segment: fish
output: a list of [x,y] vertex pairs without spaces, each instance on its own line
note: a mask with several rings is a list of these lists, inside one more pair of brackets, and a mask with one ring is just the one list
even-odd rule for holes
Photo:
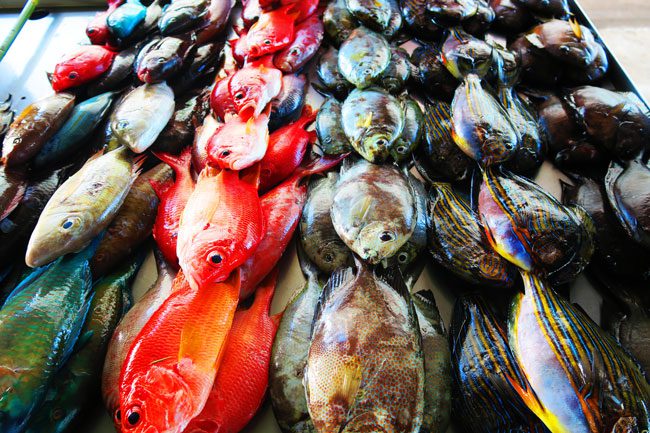
[[[239,298],[239,273],[234,271],[229,278],[219,283],[210,280],[197,288],[192,287],[188,281],[179,285],[152,316],[134,340],[124,362],[120,376],[120,408],[114,417],[121,424],[121,431],[172,433],[183,431],[193,418],[199,415],[211,391],[216,374],[223,359],[224,348],[232,325]],[[183,273],[179,273],[176,278],[184,278]]]
[[91,19],[86,28],[86,34],[91,43],[95,45],[104,45],[109,41],[110,35],[106,20],[108,15],[109,15],[122,4],[123,4],[124,0],[112,0],[107,2],[109,7],[105,11],[99,12]]
[[396,3],[389,0],[367,1],[369,0],[346,0],[347,7],[349,12],[365,26],[377,32],[381,32],[387,29],[390,23],[393,8],[397,7]]
[[489,5],[493,10],[495,14],[495,19],[492,25],[494,29],[505,34],[508,33],[519,34],[531,28],[534,24],[534,18],[528,9],[519,2],[512,0],[490,0]]
[[628,162],[624,167],[613,161],[610,164],[604,181],[607,198],[617,219],[627,235],[632,239],[646,248],[650,248],[650,196],[648,188],[650,184],[650,166],[639,159]]
[[[315,0],[307,0],[303,1],[295,0],[280,0],[280,6],[287,6],[290,12],[293,12],[297,14],[296,22],[299,23],[304,21],[309,18],[316,13],[319,7],[319,1]],[[268,0],[260,0],[260,3],[263,4],[268,3]]]
[[44,207],[59,186],[67,177],[68,169],[55,170],[50,173],[31,179],[24,189],[24,193],[17,206],[11,213],[0,221],[0,257],[8,258],[19,252],[21,255],[24,251],[30,236]]
[[410,157],[412,153],[420,144],[424,132],[421,126],[424,122],[424,116],[420,107],[416,101],[410,97],[401,95],[400,100],[404,116],[404,126],[401,135],[393,143],[389,150],[390,155],[396,163],[401,163]]
[[556,293],[545,280],[527,271],[521,271],[525,289],[523,294],[519,293],[512,302],[508,322],[508,340],[514,356],[530,386],[525,388],[510,380],[522,400],[544,423],[551,432],[594,433],[605,431],[625,431],[619,427],[624,424],[635,426],[631,431],[647,429],[650,424],[650,415],[646,403],[650,397],[650,387],[638,366],[611,336],[598,327],[583,311]]
[[325,100],[318,112],[316,119],[316,125],[315,129],[319,140],[318,144],[324,153],[329,155],[347,153],[353,149],[342,127],[342,122],[341,103],[332,97]]
[[117,9],[108,15],[106,19],[106,23],[111,34],[117,38],[122,39],[128,38],[145,19],[147,11],[147,8],[138,0],[126,0],[125,4],[120,5]]
[[391,147],[403,132],[405,120],[402,105],[399,100],[380,88],[373,88],[364,90],[354,89],[342,104],[341,112],[343,130],[353,148],[364,158],[370,162],[383,162],[389,157]]
[[304,257],[300,248],[298,248],[301,268],[307,280],[304,285],[295,292],[285,308],[280,321],[272,348],[269,370],[269,394],[274,414],[278,424],[283,433],[315,433],[315,429],[309,415],[303,382],[304,373],[311,340],[310,335],[315,310],[322,292],[323,286],[318,277],[318,269]]
[[18,285],[33,273],[38,276],[39,269],[34,270],[23,263],[23,259],[19,259],[5,269],[3,269],[3,278],[0,284],[0,304],[4,305],[6,300]]
[[259,18],[263,11],[259,0],[246,0],[242,2],[242,7],[241,16],[244,26],[248,28],[254,24]]
[[137,44],[131,47],[123,49],[116,54],[110,67],[101,75],[96,79],[87,85],[87,91],[89,95],[97,95],[111,91],[119,90],[126,81],[133,71],[133,66],[141,45]]
[[329,157],[325,156],[316,158],[305,163],[294,172],[291,177],[261,197],[260,204],[265,225],[265,230],[261,240],[251,256],[240,266],[241,284],[241,299],[249,297],[262,280],[277,264],[288,245],[298,225],[307,194],[307,187],[303,180],[309,176],[331,169],[342,160],[345,156]]
[[353,84],[344,77],[341,73],[338,66],[339,60],[339,51],[333,47],[329,47],[323,51],[319,58],[316,70],[318,81],[313,83],[315,89],[326,95],[330,94],[338,99],[344,99],[353,87]]
[[127,94],[110,117],[110,127],[119,144],[126,146],[134,152],[141,153],[150,147],[173,116],[175,107],[173,90],[165,83],[141,85]]
[[412,76],[412,80],[419,85],[428,97],[434,101],[445,102],[451,102],[459,82],[448,70],[443,61],[441,52],[439,48],[429,45],[424,45],[416,48],[412,53],[410,61],[413,66]]
[[208,12],[207,8],[209,0],[175,0],[167,6],[158,23],[158,28],[163,36],[167,36],[179,34],[193,29],[196,25],[201,23],[205,18]]
[[411,66],[408,53],[402,47],[391,47],[391,60],[388,66],[384,71],[378,81],[378,85],[382,87],[392,94],[399,95],[405,86],[410,77],[411,71]]
[[419,37],[427,40],[434,38],[441,33],[442,29],[429,14],[426,8],[427,0],[400,0],[399,5],[405,27],[411,32]]
[[2,139],[9,129],[10,126],[13,121],[15,114],[11,107],[12,101],[12,97],[13,96],[9,95],[6,100],[0,103],[0,139]]
[[198,46],[192,56],[188,58],[181,72],[171,80],[171,84],[176,94],[183,94],[197,85],[205,78],[212,75],[220,68],[224,60],[224,50],[225,42],[220,40],[206,43]]
[[260,162],[260,181],[259,190],[263,192],[267,191],[287,178],[298,168],[306,153],[308,144],[313,143],[316,139],[316,135],[314,131],[309,132],[305,130],[315,120],[317,113],[312,110],[310,106],[306,106],[303,110],[301,117],[297,121],[284,126],[270,134],[268,147],[265,155]]
[[270,108],[268,105],[266,109],[258,118],[250,117],[246,122],[238,116],[230,117],[215,133],[207,143],[207,163],[212,166],[234,170],[242,170],[252,166],[264,158],[269,144],[269,132],[268,127]]
[[85,323],[81,329],[79,339],[75,347],[75,352],[56,374],[51,383],[44,401],[35,414],[28,422],[25,433],[39,433],[45,431],[56,433],[62,433],[68,430],[78,418],[90,408],[90,398],[99,389],[99,378],[108,344],[115,329],[121,318],[131,292],[131,286],[144,258],[144,254],[140,253],[126,261],[120,268],[96,282],[93,286],[93,296]]
[[573,280],[588,264],[594,251],[594,223],[582,208],[573,206],[564,206],[556,199],[532,181],[517,175],[500,173],[497,169],[488,169],[483,174],[483,178],[478,195],[478,211],[490,245],[501,256],[521,269],[535,272],[550,278],[557,284]]
[[447,69],[456,79],[461,80],[465,79],[469,75],[476,75],[481,78],[485,78],[495,61],[495,47],[484,40],[473,36],[461,29],[453,29],[449,34],[440,47],[440,53],[443,64]]
[[422,342],[422,347],[424,362],[425,383],[424,388],[424,405],[421,432],[439,432],[446,431],[450,421],[452,397],[452,370],[450,349],[445,330],[433,293],[429,290],[424,290],[411,295],[417,316]]
[[[403,19],[399,5],[397,0],[387,0],[390,10],[390,17],[387,26],[380,33],[387,39],[393,41],[398,45],[404,42],[398,39],[397,37],[402,29]],[[403,35],[402,38],[406,38]]]
[[335,172],[329,172],[327,176],[311,181],[300,221],[300,244],[307,259],[322,272],[329,274],[348,264],[351,254],[345,243],[339,237],[333,226],[330,214],[336,185],[340,176]]
[[56,191],[47,203],[40,216],[28,243],[25,259],[26,264],[31,267],[40,267],[63,255],[81,250],[90,243],[92,239],[108,227],[114,217],[118,212],[139,172],[144,159],[135,159],[124,147],[94,158],[86,162],[82,168],[66,180]]
[[38,169],[42,169],[46,167],[66,163],[68,158],[72,156],[97,128],[107,115],[111,106],[118,94],[112,92],[107,92],[86,100],[74,106],[67,119],[60,128],[43,146],[33,160],[33,166]]
[[461,196],[454,191],[449,183],[437,182],[431,185],[428,214],[431,224],[428,236],[428,248],[433,260],[464,280],[474,284],[501,287],[512,287],[516,281],[517,275],[513,266],[492,249],[487,231],[477,214]]
[[200,172],[207,164],[207,146],[210,139],[223,124],[217,120],[211,115],[207,115],[200,127],[196,129],[196,133],[192,147],[192,166],[196,172]]
[[245,122],[252,118],[258,118],[273,99],[279,95],[282,87],[282,72],[272,65],[272,57],[267,57],[248,63],[242,68],[238,70],[232,75],[228,81],[228,90],[235,109],[241,120]]
[[154,249],[154,254],[157,270],[157,279],[145,293],[124,315],[115,329],[109,341],[102,372],[101,383],[102,398],[109,415],[119,429],[120,423],[115,419],[119,406],[119,381],[123,363],[134,340],[145,325],[162,304],[170,295],[174,289],[173,284],[176,273],[172,267],[168,264],[158,249]]
[[103,46],[95,45],[82,46],[68,53],[61,58],[54,68],[53,73],[49,76],[52,87],[55,92],[61,92],[91,82],[99,77],[109,69],[117,53]]
[[368,87],[378,80],[390,64],[391,58],[391,51],[387,41],[383,37],[376,33],[363,27],[359,27],[352,32],[345,42],[341,44],[338,55],[338,68],[342,76],[356,87],[363,89]]
[[488,0],[477,0],[478,8],[477,13],[463,22],[463,27],[468,33],[481,36],[486,34],[491,28],[493,23],[496,18],[496,14],[488,2]]
[[324,289],[315,313],[304,381],[309,413],[317,432],[343,431],[358,432],[366,431],[418,432],[422,422],[424,399],[424,363],[416,314],[407,289],[398,277],[390,283],[379,278],[364,262],[357,260],[356,275],[350,268],[334,272]]
[[22,165],[34,158],[51,137],[60,129],[73,109],[76,96],[68,93],[58,93],[28,105],[11,124],[4,138],[2,146],[2,164],[9,167]]
[[194,34],[195,35],[197,44],[202,45],[216,40],[224,31],[230,20],[231,13],[235,3],[233,0],[210,0],[207,7],[207,14],[204,21],[199,26],[195,27]]
[[293,73],[302,69],[317,52],[323,40],[324,34],[324,30],[323,23],[318,16],[313,15],[296,25],[292,42],[286,47],[275,54],[273,60],[274,65],[285,74]]
[[566,19],[571,13],[567,0],[553,0],[549,1],[541,0],[522,0],[520,3],[530,10],[535,14],[548,17],[551,16],[557,18]]
[[157,157],[174,170],[175,181],[169,179],[162,182],[155,179],[151,179],[151,184],[160,202],[157,210],[153,227],[153,236],[165,260],[174,268],[178,269],[177,243],[180,227],[181,216],[194,189],[195,183],[191,170],[191,148],[185,148],[178,157],[164,153],[156,153]]
[[231,95],[229,89],[229,82],[233,75],[231,75],[217,79],[212,89],[210,96],[210,105],[215,115],[221,120],[225,120],[226,118],[237,114],[237,111],[235,107],[234,99]]
[[276,270],[267,277],[256,290],[253,304],[246,310],[239,309],[235,314],[229,334],[223,350],[223,357],[210,394],[201,413],[190,422],[185,431],[189,433],[214,433],[226,431],[239,432],[247,425],[259,410],[265,398],[269,380],[269,366],[271,358],[271,351],[282,313],[270,316],[270,309],[275,289],[278,271]]
[[587,67],[595,60],[599,43],[589,28],[578,24],[574,21],[566,21],[557,19],[553,19],[543,23],[530,30],[528,40],[532,42],[534,46],[540,48],[548,55],[557,60],[570,66],[581,68]]
[[346,245],[363,260],[371,264],[375,264],[394,255],[410,238],[415,228],[416,217],[415,212],[415,202],[407,179],[396,167],[387,165],[375,165],[361,159],[343,166],[336,189],[331,210],[331,217],[335,230]]
[[464,295],[456,300],[453,310],[449,339],[451,346],[451,373],[453,388],[453,417],[459,421],[466,431],[481,433],[504,432],[549,433],[542,423],[520,398],[514,385],[525,389],[530,386],[509,345],[507,331],[483,297],[476,295]]
[[22,171],[18,171],[10,168],[5,165],[0,166],[0,221],[2,221],[11,214],[14,209],[19,205],[26,191],[27,183],[26,174]]
[[336,0],[328,3],[323,15],[324,32],[332,42],[338,47],[349,37],[353,30],[359,26],[358,22],[352,13],[348,10],[346,0]]
[[438,22],[447,26],[452,26],[464,21],[473,16],[478,12],[478,2],[475,0],[427,0],[425,4],[426,9],[435,22]]
[[49,385],[57,372],[70,357],[81,330],[93,296],[89,260],[97,243],[96,241],[79,253],[61,258],[51,265],[37,270],[19,284],[9,297],[0,311],[0,367],[0,411],[3,415],[0,420],[0,429],[4,432],[11,433],[23,431],[27,421],[44,399]]
[[148,83],[155,83],[167,80],[178,74],[182,69],[185,63],[192,53],[196,46],[192,38],[187,38],[167,36],[161,39],[147,50],[146,54],[138,63],[138,67],[136,73],[141,82]]
[[148,238],[151,234],[157,214],[158,206],[160,201],[151,184],[151,183],[164,184],[172,180],[172,171],[166,164],[159,164],[146,172],[139,175],[131,187],[121,207],[107,228],[94,256],[91,261],[91,267],[94,278],[105,275],[134,253]]
[[255,59],[278,51],[289,45],[293,39],[295,28],[295,22],[298,14],[292,11],[294,5],[288,5],[269,12],[263,12],[255,23],[250,28],[246,34],[241,36],[236,45],[235,51],[242,53],[241,57],[248,59]]
[[119,46],[127,46],[142,41],[150,35],[156,33],[157,24],[162,14],[163,7],[161,5],[162,0],[153,0],[146,8],[146,13],[143,20],[128,37],[116,41]]
[[308,81],[305,75],[301,75],[288,74],[282,76],[282,88],[280,92],[271,102],[271,111],[269,121],[269,130],[274,131],[289,122],[296,121],[300,116],[304,105],[308,87]]
[[227,170],[220,171],[210,167],[205,167],[200,174],[193,192],[190,196],[182,214],[177,243],[177,252],[180,265],[192,287],[201,287],[214,282],[224,281],[233,270],[242,264],[254,254],[266,231],[266,222],[257,189],[257,180],[256,171],[240,178],[238,172]]

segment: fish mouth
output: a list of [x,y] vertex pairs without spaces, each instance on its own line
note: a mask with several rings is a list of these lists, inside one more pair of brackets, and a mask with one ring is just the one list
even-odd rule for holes
[[252,117],[259,115],[259,113],[257,113],[257,108],[255,103],[254,102],[250,102],[246,104],[239,110],[239,116],[243,121],[247,121],[248,120]]
[[151,75],[150,71],[148,68],[144,68],[140,70],[137,75],[140,80],[145,83],[148,83]]

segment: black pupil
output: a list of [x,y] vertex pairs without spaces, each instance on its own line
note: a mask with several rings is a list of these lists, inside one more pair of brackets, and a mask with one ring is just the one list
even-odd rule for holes
[[398,147],[397,151],[400,153],[404,153],[406,150],[407,149],[403,146],[399,146],[401,147]]
[[331,254],[326,254],[325,256],[325,260],[328,262],[332,262],[333,258]]
[[64,229],[68,229],[74,224],[70,221],[68,220],[64,222],[63,227]]
[[115,417],[117,421],[120,421],[121,419],[121,410],[118,409],[116,412]]
[[222,154],[223,157],[226,157],[230,155],[230,151],[223,151]]
[[270,40],[266,40],[265,39],[264,44],[269,45],[270,45],[271,41]]
[[87,33],[89,34],[93,34],[95,31],[95,29],[93,28],[89,28],[91,29],[88,29]]
[[392,240],[392,238],[391,234],[387,232],[383,232],[380,236],[380,240],[384,242],[386,242]]
[[76,79],[78,75],[76,72],[72,72],[69,74],[69,78],[72,79]]
[[400,254],[399,257],[399,261],[402,262],[406,262],[407,258],[407,255],[405,254]]
[[135,425],[139,422],[140,418],[140,416],[138,412],[131,412],[128,416],[127,420],[130,425]]
[[215,254],[210,257],[211,261],[215,264],[217,264],[221,263],[222,259],[222,258],[219,254]]
[[237,93],[236,95],[236,99],[238,99],[238,100],[243,98],[244,94],[243,96],[243,93]]

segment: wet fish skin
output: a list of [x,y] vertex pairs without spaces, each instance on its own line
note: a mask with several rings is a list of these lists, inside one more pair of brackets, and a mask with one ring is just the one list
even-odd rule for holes
[[422,140],[423,132],[424,116],[420,107],[417,102],[410,97],[405,95],[400,97],[400,101],[402,105],[404,116],[404,127],[401,135],[394,142],[390,149],[390,154],[395,162],[400,163],[410,158],[412,153],[416,150]]
[[273,131],[289,122],[297,120],[304,106],[308,85],[308,81],[305,75],[299,75],[287,74],[282,76],[282,88],[280,92],[271,102],[271,111],[269,121],[269,130]]
[[321,296],[314,319],[312,338],[305,373],[305,386],[309,411],[316,430],[322,432],[345,430],[350,432],[373,431],[418,432],[421,425],[424,402],[424,365],[416,316],[408,291],[400,280],[390,284],[377,277],[363,262],[357,261],[357,275],[350,269],[338,271],[331,277]]
[[48,77],[55,92],[61,92],[71,88],[77,87],[92,81],[100,76],[109,69],[117,53],[105,46],[92,45],[88,46],[82,45],[64,55],[55,66],[53,72]]
[[410,31],[416,34],[417,36],[427,40],[434,38],[442,31],[442,28],[436,24],[435,20],[430,17],[426,9],[426,0],[400,0],[399,4],[404,22]]
[[120,6],[107,17],[106,21],[110,32],[116,37],[120,39],[128,38],[135,30],[138,25],[143,22],[146,16],[147,8],[141,4],[139,0],[129,0]]
[[402,47],[391,47],[391,60],[388,66],[384,71],[379,81],[379,85],[385,89],[391,94],[398,95],[403,89],[410,77],[412,66],[411,66],[408,53]]
[[391,50],[386,40],[380,35],[364,27],[360,27],[352,31],[347,40],[341,44],[338,54],[338,68],[343,77],[356,87],[362,89],[370,86],[379,79],[389,65],[391,58]]
[[269,140],[269,131],[268,127],[270,108],[267,104],[266,110],[259,117],[250,117],[247,121],[237,116],[230,117],[215,133],[207,143],[207,163],[212,166],[226,169],[239,171],[252,166],[263,159],[268,148]]
[[349,36],[353,30],[359,26],[359,24],[356,19],[348,9],[347,6],[346,0],[336,0],[329,3],[323,14],[323,21],[325,32],[329,39],[337,46],[344,42]]
[[490,247],[484,228],[477,215],[470,207],[466,201],[454,192],[450,184],[446,183],[432,183],[431,188],[429,215],[431,223],[431,228],[428,236],[429,250],[434,260],[448,270],[467,281],[476,284],[483,284],[499,287],[512,287],[516,279],[515,269],[504,259]]
[[10,168],[3,164],[0,168],[0,221],[3,220],[18,206],[24,195],[27,184],[26,174],[21,170],[15,170]]
[[319,141],[319,146],[325,154],[339,154],[346,153],[352,150],[351,145],[342,127],[341,103],[334,98],[328,98],[319,109],[316,120],[316,130]]
[[303,272],[307,280],[303,287],[297,290],[292,297],[285,309],[278,328],[271,354],[271,360],[269,372],[269,393],[274,414],[283,433],[317,433],[309,416],[303,380],[311,339],[311,330],[315,309],[318,303],[322,290],[322,285],[318,277],[318,270],[299,252]]
[[193,51],[196,47],[192,38],[185,38],[168,36],[161,39],[155,44],[149,48],[143,58],[139,61],[136,73],[140,80],[145,83],[155,83],[167,80],[178,74]]
[[344,165],[337,185],[331,210],[332,222],[338,235],[350,249],[370,264],[375,264],[394,255],[410,238],[415,227],[415,203],[407,181],[404,176],[396,167],[384,165],[375,165],[361,159],[354,162],[350,162],[348,166]]
[[314,87],[321,93],[330,94],[339,99],[344,99],[354,86],[343,76],[339,70],[338,64],[339,60],[339,51],[333,47],[329,47],[320,55],[316,72],[319,79],[320,83],[313,83]]
[[381,162],[386,160],[390,154],[390,150],[398,138],[402,135],[405,121],[403,107],[399,100],[380,88],[373,88],[364,90],[356,89],[350,93],[341,107],[342,123],[343,130],[353,148],[369,162]]
[[474,0],[427,0],[425,7],[428,12],[433,15],[433,19],[437,22],[443,23],[448,26],[453,26],[477,14],[478,10],[478,2]]
[[26,107],[11,124],[4,138],[2,146],[2,164],[9,167],[23,165],[36,156],[49,139],[59,130],[74,107],[75,96],[69,93],[58,93],[35,102]]
[[165,9],[158,23],[158,27],[163,35],[167,36],[181,33],[185,31],[190,30],[203,20],[208,11],[206,7],[209,4],[207,0],[177,0],[170,3]]
[[152,145],[174,114],[174,95],[172,90],[165,82],[154,84],[145,84],[136,88],[126,95],[114,112],[112,113],[110,127],[118,143],[126,146],[136,153],[142,153]]
[[[351,14],[367,27],[375,31],[380,32],[387,30],[390,26],[393,12],[398,9],[396,2],[389,0],[374,1],[366,0],[346,0],[347,9]],[[397,24],[397,30],[401,25],[401,14],[400,20]]]
[[42,169],[48,166],[59,165],[63,162],[75,152],[101,123],[107,115],[110,108],[117,95],[115,92],[107,92],[91,98],[76,105],[72,110],[68,118],[58,131],[43,146],[33,160],[33,164],[35,168]]
[[414,68],[412,77],[430,97],[430,99],[451,102],[455,92],[460,82],[448,71],[443,62],[440,49],[430,45],[424,45],[416,48],[412,53],[410,61]]
[[296,25],[293,40],[289,45],[282,50],[276,53],[274,57],[274,63],[276,67],[286,74],[296,72],[302,69],[317,52],[322,42],[324,35],[324,28],[321,19],[315,15],[314,15],[301,22]]
[[100,76],[94,81],[88,85],[87,91],[89,95],[98,95],[106,92],[118,90],[131,74],[133,71],[133,66],[137,56],[142,46],[141,42],[131,47],[124,49],[117,53],[110,67]]
[[90,160],[80,170],[65,181],[51,197],[40,216],[29,241],[25,258],[27,265],[31,267],[42,266],[65,254],[80,250],[108,226],[117,213],[138,173],[142,160],[134,161],[133,155],[124,148],[121,148]]
[[201,81],[201,79],[208,76],[217,70],[221,68],[224,60],[224,51],[225,41],[217,40],[212,42],[208,42],[202,45],[198,45],[196,50],[191,57],[187,59],[182,71],[178,75],[172,79],[170,84],[173,88],[176,94],[180,95],[185,93]]
[[350,252],[346,245],[342,242],[333,226],[330,213],[339,176],[338,173],[330,172],[326,177],[312,180],[300,221],[300,243],[305,255],[320,271],[330,274],[348,263],[350,258]]

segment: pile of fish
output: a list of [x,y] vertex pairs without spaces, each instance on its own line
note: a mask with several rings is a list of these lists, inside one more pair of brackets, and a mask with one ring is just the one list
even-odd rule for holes
[[[600,41],[574,19],[566,0],[335,0],[246,0],[237,8],[231,0],[112,0],[86,27],[90,42],[66,54],[48,75],[55,93],[31,104],[14,119],[10,99],[0,105],[0,134],[3,138],[0,177],[0,424],[1,432],[73,432],[99,392],[118,432],[239,432],[261,408],[267,392],[282,432],[446,432],[450,426],[465,432],[640,433],[650,428],[650,352],[650,298],[646,290],[650,274],[650,111],[636,95],[611,89],[608,54]],[[305,283],[278,315],[269,314],[283,259],[294,236]],[[604,297],[602,328],[569,299],[567,289],[580,275],[587,275]],[[416,292],[415,285],[427,263],[457,298],[447,332],[430,286]],[[136,302],[130,289],[148,252],[154,250],[158,279]],[[548,159],[564,172],[561,201],[533,180]],[[309,83],[326,98],[320,109],[306,104]]]

